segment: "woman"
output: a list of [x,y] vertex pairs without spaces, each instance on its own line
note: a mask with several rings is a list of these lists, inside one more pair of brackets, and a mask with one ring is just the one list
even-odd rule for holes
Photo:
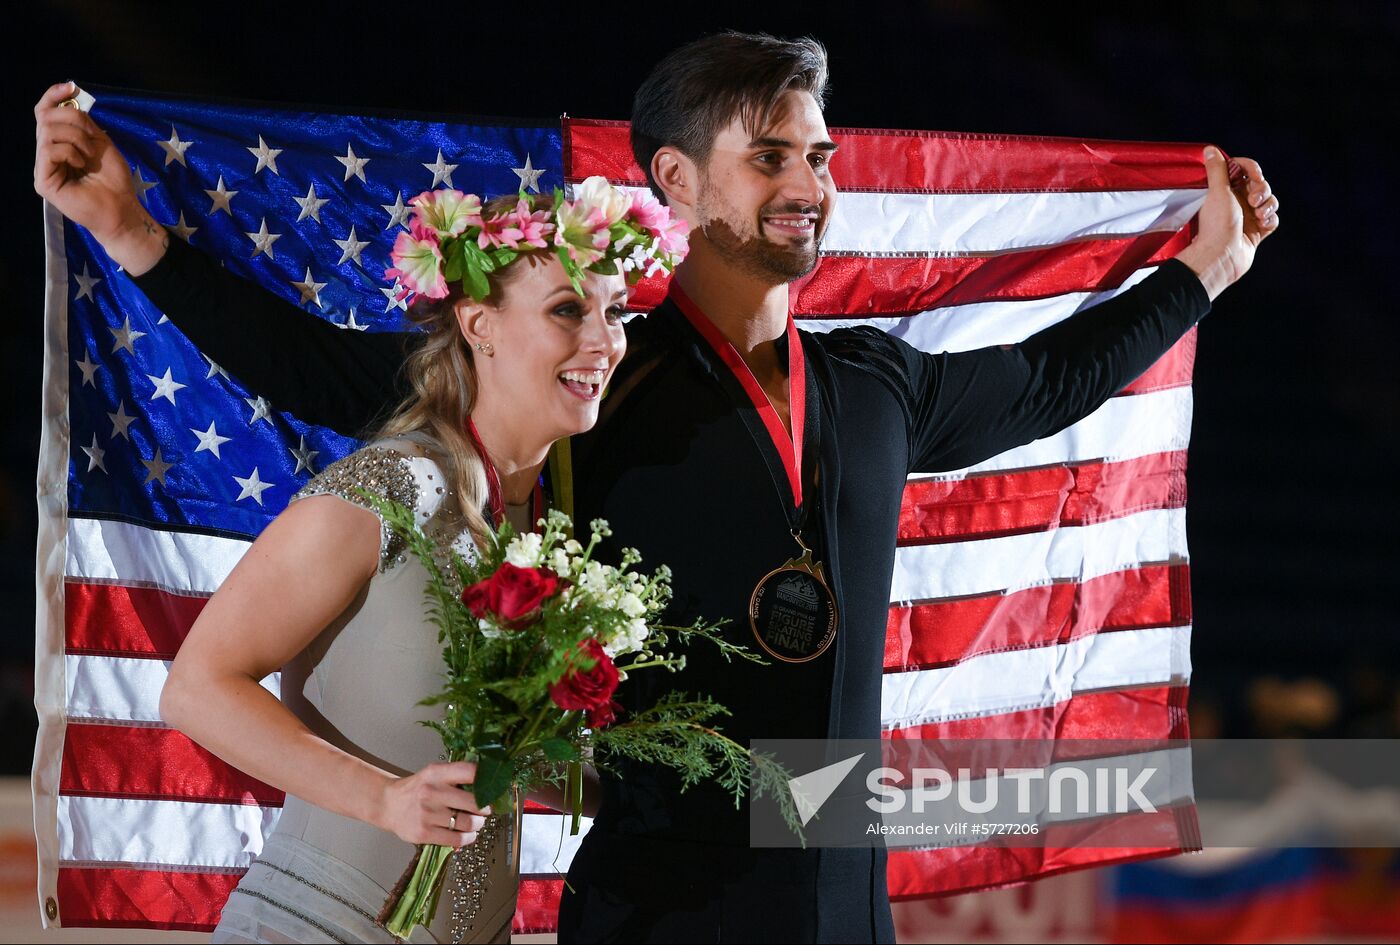
[[[369,445],[315,476],[256,540],[197,619],[172,666],[159,706],[164,720],[234,766],[288,792],[278,827],[224,908],[214,942],[393,941],[375,919],[421,843],[459,847],[433,926],[412,939],[508,941],[517,879],[510,872],[511,825],[474,804],[472,763],[443,764],[438,734],[420,723],[434,715],[417,701],[441,688],[441,647],[423,609],[426,573],[356,489],[408,505],[441,552],[472,553],[503,516],[524,530],[543,512],[537,480],[551,443],[595,424],[602,391],[625,351],[626,273],[639,265],[671,267],[684,252],[684,238],[649,196],[630,197],[597,178],[580,186],[573,202],[513,196],[486,204],[457,191],[436,191],[416,198],[413,232],[400,235],[389,275],[418,297],[412,310],[429,335],[405,367],[415,390]],[[113,145],[85,116],[42,117],[35,185],[60,208],[84,198],[77,190],[130,191]],[[446,282],[446,262],[455,255],[466,263],[459,283]],[[259,684],[281,669],[281,699]],[[536,799],[558,808],[563,798],[542,792]],[[641,239],[614,240],[611,234],[629,229]]]

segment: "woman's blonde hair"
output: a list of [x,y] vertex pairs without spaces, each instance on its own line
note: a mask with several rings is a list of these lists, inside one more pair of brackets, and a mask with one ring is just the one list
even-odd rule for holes
[[[461,333],[455,310],[457,302],[467,297],[458,283],[443,300],[422,299],[410,307],[409,318],[425,332],[426,338],[408,357],[403,370],[413,390],[380,428],[377,436],[390,437],[419,432],[429,435],[440,447],[448,485],[456,494],[468,531],[480,546],[494,530],[482,513],[489,491],[485,462],[475,447],[467,427],[477,395],[478,380],[471,348]],[[492,289],[485,304],[498,308],[504,303],[504,292],[520,267],[513,264],[487,277]],[[518,197],[508,194],[485,203],[483,216],[514,209]],[[548,194],[533,197],[535,209],[552,209],[553,201]]]

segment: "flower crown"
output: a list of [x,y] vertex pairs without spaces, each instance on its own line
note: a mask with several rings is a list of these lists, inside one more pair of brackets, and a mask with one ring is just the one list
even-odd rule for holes
[[432,299],[446,298],[450,282],[460,282],[466,294],[480,302],[491,292],[487,277],[514,262],[522,253],[553,250],[580,296],[584,271],[607,275],[626,274],[629,284],[645,276],[672,272],[688,252],[688,223],[675,217],[645,189],[627,193],[595,175],[576,187],[574,201],[566,201],[562,191],[555,188],[553,210],[535,209],[535,199],[522,191],[514,209],[484,217],[481,197],[448,188],[424,192],[409,202],[414,209],[409,232],[399,234],[390,255],[393,266],[385,271],[386,278],[396,280],[398,300],[417,294]]

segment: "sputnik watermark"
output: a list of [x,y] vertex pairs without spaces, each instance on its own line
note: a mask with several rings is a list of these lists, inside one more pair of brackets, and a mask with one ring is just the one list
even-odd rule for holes
[[[866,788],[876,796],[865,802],[872,811],[882,814],[900,813],[908,807],[915,813],[925,813],[929,805],[955,799],[958,809],[971,814],[983,814],[999,808],[1001,780],[1015,781],[1017,814],[1030,815],[1044,810],[1057,815],[1072,809],[1076,813],[1155,813],[1157,808],[1142,790],[1158,772],[1157,767],[1145,767],[1135,771],[1125,767],[1095,769],[1090,787],[1090,772],[1074,767],[1061,767],[1050,771],[1034,768],[986,769],[983,773],[960,767],[956,775],[939,768],[914,768],[909,790],[902,789],[906,775],[894,768],[883,767],[867,773]],[[1045,780],[1045,791],[1038,796],[1033,782]],[[1072,806],[1065,803],[1066,792],[1073,798]],[[862,755],[848,762],[853,767]]]
[[[1063,757],[1058,742],[1033,742],[803,741],[754,742],[755,750],[770,752],[793,773],[787,786],[807,845],[826,846],[868,845],[927,847],[998,842],[1019,845],[1063,845],[1085,836],[1123,846],[1170,844],[1173,831],[1194,837],[1191,809],[1190,754],[1186,748],[1155,742]],[[773,829],[781,820],[772,799],[751,804],[751,838],[755,845],[782,846],[798,843],[791,828]]]

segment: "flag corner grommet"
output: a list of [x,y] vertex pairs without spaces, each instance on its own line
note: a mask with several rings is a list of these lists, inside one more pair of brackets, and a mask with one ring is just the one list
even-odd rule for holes
[[57,919],[58,915],[58,907],[55,899],[51,896],[46,898],[45,903],[45,913],[48,920],[53,921]]

